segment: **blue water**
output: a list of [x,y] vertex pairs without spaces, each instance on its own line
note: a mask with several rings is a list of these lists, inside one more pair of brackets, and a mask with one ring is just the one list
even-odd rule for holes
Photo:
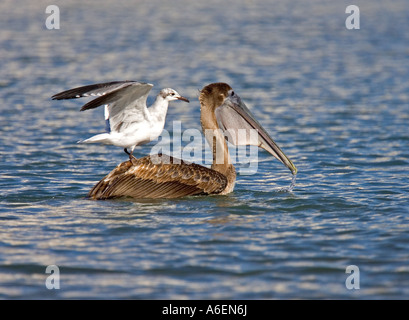
[[[409,148],[409,8],[405,0],[354,1],[360,10],[360,30],[348,30],[345,25],[347,1],[158,1],[52,1],[60,10],[60,30],[47,30],[45,9],[50,1],[2,1],[0,5],[0,161],[0,299],[136,298],[144,299],[409,299],[409,293]],[[103,110],[78,112],[85,101],[51,101],[51,95],[70,88],[91,83],[128,79],[154,83],[149,103],[161,88],[171,87],[190,99],[192,103],[174,102],[170,105],[165,129],[172,135],[174,121],[181,121],[181,130],[200,129],[198,91],[206,84],[222,81],[229,83],[298,168],[297,182],[293,192],[279,191],[291,183],[291,174],[284,166],[260,149],[257,172],[253,175],[239,175],[234,193],[225,196],[195,197],[172,200],[134,200],[92,201],[84,197],[94,184],[127,157],[122,150],[115,146],[82,145],[75,142],[104,131]],[[60,289],[46,289],[48,265],[59,266]],[[147,155],[156,142],[137,148],[137,156]],[[360,289],[347,289],[348,276],[353,276]],[[345,272],[349,265],[356,265],[360,271],[349,274]]]

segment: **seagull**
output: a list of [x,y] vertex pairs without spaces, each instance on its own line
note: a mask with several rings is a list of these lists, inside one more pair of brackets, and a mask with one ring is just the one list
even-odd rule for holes
[[106,132],[91,137],[85,140],[79,141],[79,143],[100,143],[122,147],[131,159],[136,146],[145,144],[157,138],[163,130],[169,102],[175,100],[190,101],[173,89],[169,88],[162,89],[157,96],[153,104],[148,109],[146,103],[147,98],[153,84],[126,80],[128,81],[118,81],[88,85],[75,88],[52,95],[52,100],[72,99],[93,96],[97,98],[85,104],[80,111],[89,110],[104,105],[105,109]]

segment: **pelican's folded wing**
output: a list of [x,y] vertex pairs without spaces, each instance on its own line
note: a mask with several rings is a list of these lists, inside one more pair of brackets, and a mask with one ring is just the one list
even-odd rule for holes
[[88,195],[92,199],[106,199],[122,197],[145,198],[175,198],[193,195],[206,194],[216,194],[222,192],[225,188],[227,184],[227,180],[225,176],[214,170],[192,163],[187,163],[179,159],[164,155],[152,155],[130,161],[123,162],[112,171],[92,188]]

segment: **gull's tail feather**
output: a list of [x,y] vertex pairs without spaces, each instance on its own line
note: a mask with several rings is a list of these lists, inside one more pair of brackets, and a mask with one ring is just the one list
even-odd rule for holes
[[111,143],[110,134],[108,133],[103,133],[91,137],[87,139],[78,141],[77,143],[98,143],[109,144]]

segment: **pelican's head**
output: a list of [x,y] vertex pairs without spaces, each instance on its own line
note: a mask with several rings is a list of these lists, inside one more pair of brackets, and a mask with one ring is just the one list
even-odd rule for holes
[[217,107],[221,106],[223,102],[228,95],[230,90],[233,90],[228,84],[224,83],[212,83],[212,84],[205,86],[200,92],[199,100],[202,108],[209,108],[213,113]]
[[186,98],[180,95],[176,90],[169,88],[164,88],[166,89],[162,89],[159,94],[167,101],[180,100],[187,102],[189,102],[190,101]]
[[[205,87],[201,90],[199,99],[201,104],[202,122],[207,127],[214,129],[209,123],[217,122],[217,127],[224,131],[228,141],[236,145],[256,145],[264,149],[271,154],[286,166],[295,175],[297,172],[297,168],[278,146],[261,125],[254,117],[248,108],[234,90],[227,83],[214,83]],[[244,129],[249,132],[244,135],[240,135],[240,130]],[[250,130],[255,130],[256,136],[250,134]],[[209,113],[213,114],[209,119]]]

